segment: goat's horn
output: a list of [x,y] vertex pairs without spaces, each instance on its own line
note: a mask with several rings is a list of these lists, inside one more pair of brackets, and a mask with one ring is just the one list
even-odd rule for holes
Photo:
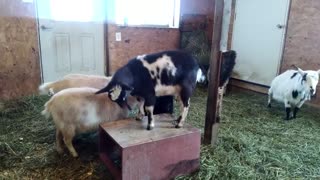
[[297,67],[297,66],[293,64],[293,65],[290,66],[293,67],[297,69],[299,69],[299,67]]

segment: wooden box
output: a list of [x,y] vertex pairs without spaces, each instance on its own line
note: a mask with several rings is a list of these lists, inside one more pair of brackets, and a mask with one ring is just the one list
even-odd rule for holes
[[173,117],[168,114],[162,114],[160,115],[155,115],[155,128],[150,131],[146,130],[147,119],[146,118],[141,121],[137,121],[133,119],[120,120],[101,124],[99,130],[99,153],[100,157],[115,179],[136,180],[146,180],[167,179],[171,179],[178,175],[187,174],[197,170],[200,164],[199,160],[200,156],[200,130],[187,125],[180,129],[176,129],[172,124]]

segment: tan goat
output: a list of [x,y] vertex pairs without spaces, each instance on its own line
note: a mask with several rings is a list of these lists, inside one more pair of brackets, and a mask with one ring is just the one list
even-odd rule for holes
[[[98,95],[94,94],[98,89],[86,87],[80,88],[71,88],[63,90],[57,93],[45,104],[45,108],[41,113],[48,118],[51,116],[56,126],[56,147],[58,152],[63,153],[62,142],[63,140],[73,157],[77,157],[78,155],[72,144],[72,140],[76,134],[97,130],[99,124],[103,122],[116,120],[128,117],[129,111],[127,107],[122,108],[115,102],[110,99],[106,93],[103,93]],[[136,107],[140,103],[137,98],[132,96],[128,96],[128,105],[132,108]]]
[[95,75],[74,74],[69,74],[64,77],[60,80],[55,81],[42,84],[39,88],[39,93],[42,95],[52,95],[64,89],[78,87],[90,87],[100,89],[109,83],[111,79],[111,77],[107,77]]

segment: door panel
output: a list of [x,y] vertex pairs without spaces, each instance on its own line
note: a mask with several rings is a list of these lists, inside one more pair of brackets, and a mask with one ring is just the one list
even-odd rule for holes
[[104,36],[104,21],[105,17],[100,17],[107,12],[105,12],[105,6],[102,0],[43,0],[38,1],[39,27],[42,67],[43,78],[44,82],[54,81],[66,75],[66,74],[75,73],[105,75]]
[[56,49],[56,54],[55,52],[56,57],[53,59],[55,59],[56,69],[57,72],[69,72],[71,71],[71,67],[70,50],[70,39],[68,34],[58,33],[55,36],[55,45],[54,49]]
[[82,35],[81,38],[81,48],[82,56],[81,61],[82,59],[82,65],[81,69],[86,71],[90,70],[94,70],[95,68],[95,61],[90,61],[95,59],[95,52],[94,54],[95,48],[94,41],[95,41],[93,36],[91,35]]
[[285,27],[287,22],[288,9],[289,5],[289,0],[237,0],[236,2],[235,19],[233,31],[232,49],[237,50],[237,62],[234,71],[233,77],[239,79],[263,85],[270,85],[271,81],[278,73],[282,55],[285,31]]

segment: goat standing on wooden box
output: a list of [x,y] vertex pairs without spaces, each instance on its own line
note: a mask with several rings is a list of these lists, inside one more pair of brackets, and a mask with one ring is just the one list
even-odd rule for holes
[[181,106],[181,113],[179,117],[176,121],[176,128],[182,127],[187,115],[190,104],[190,97],[195,89],[197,73],[199,67],[196,60],[190,54],[180,51],[165,51],[163,52],[139,56],[131,60],[123,67],[118,70],[114,75],[110,83],[104,88],[97,92],[97,94],[105,92],[108,92],[110,99],[118,103],[122,107],[127,105],[126,99],[129,94],[143,98],[145,102],[145,108],[148,120],[147,130],[151,130],[154,126],[154,121],[153,112],[156,101],[156,97],[169,95],[178,96]]
[[[298,111],[304,103],[306,101],[311,99],[311,96],[315,95],[318,82],[320,73],[320,70],[316,71],[308,70],[304,71],[299,68],[296,70],[288,70],[283,73],[279,75],[272,81],[271,86],[268,93],[268,107],[271,107],[271,100],[274,99],[280,102],[284,102],[286,113],[286,121],[292,118],[296,118],[296,115]],[[292,116],[291,114],[291,108],[294,108]]]

